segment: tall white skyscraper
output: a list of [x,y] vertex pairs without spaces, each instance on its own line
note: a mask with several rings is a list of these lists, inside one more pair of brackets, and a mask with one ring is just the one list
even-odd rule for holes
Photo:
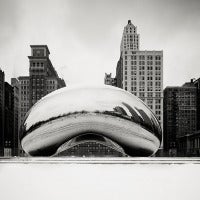
[[124,29],[121,43],[120,52],[120,58],[117,65],[116,74],[116,78],[117,86],[122,88],[132,93],[137,96],[149,106],[156,115],[163,128],[163,51],[159,51],[139,50],[139,46],[140,42],[139,34],[137,34],[137,27],[132,24],[130,19]]

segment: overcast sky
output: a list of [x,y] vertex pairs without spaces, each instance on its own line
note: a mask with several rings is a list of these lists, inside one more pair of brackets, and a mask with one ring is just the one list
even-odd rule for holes
[[86,83],[103,83],[105,72],[111,72],[115,75],[116,66],[120,53],[120,44],[124,27],[129,19],[137,28],[140,35],[140,50],[163,50],[164,56],[164,86],[171,85],[181,85],[192,78],[200,78],[200,0],[138,0],[33,0],[0,0],[0,66],[5,72],[6,76],[6,80],[10,82],[10,78],[24,75],[28,75],[29,65],[28,57],[31,53],[30,49],[30,45],[43,44],[47,44],[51,53],[50,58],[59,75],[65,79],[67,85]]

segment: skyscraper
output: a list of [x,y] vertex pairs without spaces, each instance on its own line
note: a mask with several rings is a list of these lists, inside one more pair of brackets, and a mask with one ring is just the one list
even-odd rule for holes
[[140,50],[139,48],[140,42],[140,38],[137,32],[137,27],[132,24],[130,19],[127,24],[124,28],[120,49],[120,58],[117,64],[116,73],[116,78],[117,86],[126,90],[132,93],[137,96],[147,104],[152,110],[156,115],[162,126],[163,124],[163,63],[163,51],[158,51]]
[[13,88],[14,96],[14,117],[13,121],[14,125],[14,131],[13,129],[14,133],[12,134],[14,134],[13,149],[13,154],[14,156],[18,156],[19,154],[19,120],[18,122],[19,118],[19,80],[15,78],[12,78],[11,80],[11,84]]
[[11,156],[13,155],[14,141],[14,93],[13,88],[9,83],[5,82],[5,107],[4,111],[5,116],[4,121],[4,156]]
[[31,56],[28,56],[29,60],[29,76],[21,76],[18,78],[19,82],[19,100],[20,104],[19,107],[19,126],[21,125],[28,110],[40,99],[44,96],[53,91],[65,86],[65,81],[59,77],[49,58],[50,51],[49,50],[47,45],[31,45]]
[[194,134],[198,127],[197,114],[197,88],[193,82],[187,83],[180,87],[169,87],[165,88],[164,93],[164,150],[168,156],[177,156],[175,155],[190,156],[190,146],[189,148],[190,138],[188,137]]
[[50,60],[49,57],[50,52],[47,45],[31,45],[31,56],[28,56],[30,65],[29,70],[29,81],[30,86],[29,99],[29,106],[31,106],[40,99],[44,96],[53,91],[60,88],[65,86],[65,82],[61,79],[59,78],[57,73]]

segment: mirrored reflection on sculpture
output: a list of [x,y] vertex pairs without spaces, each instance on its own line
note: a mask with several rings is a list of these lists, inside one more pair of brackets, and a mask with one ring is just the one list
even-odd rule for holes
[[93,86],[81,87],[63,88],[51,93],[43,98],[34,105],[27,114],[24,122],[21,128],[21,145],[25,152],[30,156],[106,156],[151,156],[157,151],[160,145],[162,137],[161,129],[158,121],[150,109],[137,97],[126,91],[115,87],[102,85],[104,86]]

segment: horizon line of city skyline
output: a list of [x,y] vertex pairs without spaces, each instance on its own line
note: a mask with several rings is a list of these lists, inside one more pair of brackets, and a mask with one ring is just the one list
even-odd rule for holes
[[[184,83],[189,82],[192,80],[196,80],[200,78],[200,74],[199,77],[190,77],[190,79],[185,82],[184,82],[179,85],[164,85],[164,80],[163,83],[164,87],[162,88],[171,87],[175,87],[179,86],[181,87]],[[0,70],[2,70],[5,74],[5,81],[9,83],[9,84],[11,83],[11,79],[13,78],[17,78],[23,76],[28,76],[28,74],[24,74],[16,77],[17,76],[14,76],[9,79],[7,79],[6,74],[6,70],[4,70],[0,65]],[[76,85],[80,85],[83,83],[76,83],[72,84],[69,84],[71,86]],[[164,50],[150,50],[153,51],[162,51],[163,53],[163,58],[164,56]],[[34,44],[34,45],[41,45],[48,46],[48,44]],[[67,83],[68,81],[61,76],[62,79]],[[100,84],[104,84],[104,77],[102,77],[102,83]],[[164,72],[163,74],[163,80],[166,79]],[[137,51],[148,51],[147,49],[141,50],[141,49]],[[108,73],[107,74],[111,73],[113,76],[113,73],[112,72],[105,72],[105,74]],[[58,73],[59,74],[61,73],[56,69],[56,70]],[[28,55],[27,57],[27,65],[28,63]],[[83,85],[87,85],[87,83],[85,84],[84,82]],[[116,71],[114,76],[115,77],[116,75]],[[33,43],[32,45],[31,43],[29,46],[33,45]],[[69,85],[67,84],[66,84],[67,87]],[[163,67],[164,69],[164,64]],[[28,65],[27,67],[29,67]],[[97,83],[96,85],[98,85]],[[116,62],[117,64],[117,61]]]

